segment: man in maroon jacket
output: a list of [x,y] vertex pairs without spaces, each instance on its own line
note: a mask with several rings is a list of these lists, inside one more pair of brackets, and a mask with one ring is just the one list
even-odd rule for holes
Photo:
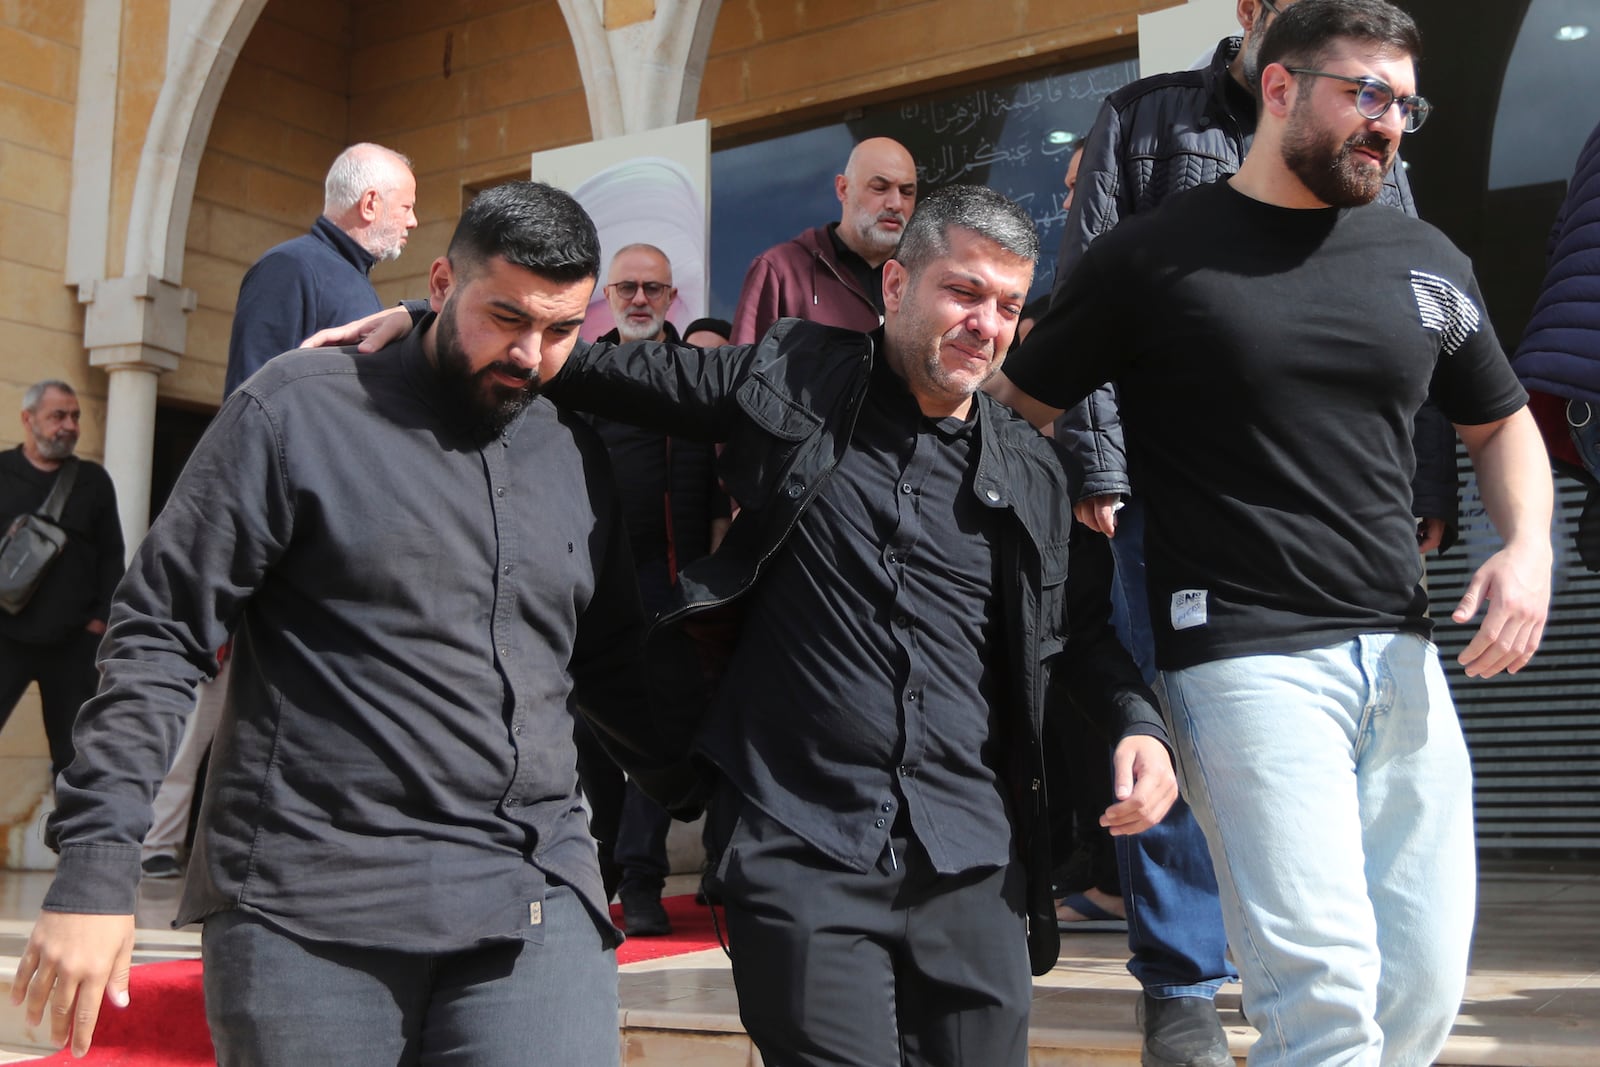
[[840,222],[812,228],[762,253],[753,262],[744,281],[733,324],[732,344],[753,344],[781,317],[795,317],[869,333],[883,322],[882,267],[895,248],[915,206],[918,174],[910,153],[897,141],[881,137],[864,140],[853,149],[843,173],[835,177],[835,190],[842,207]]

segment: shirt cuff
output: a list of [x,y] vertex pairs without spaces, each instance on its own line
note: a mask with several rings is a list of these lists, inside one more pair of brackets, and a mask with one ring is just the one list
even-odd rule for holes
[[66,846],[61,851],[55,877],[42,905],[44,910],[69,913],[134,915],[140,876],[141,847],[136,844],[83,844]]

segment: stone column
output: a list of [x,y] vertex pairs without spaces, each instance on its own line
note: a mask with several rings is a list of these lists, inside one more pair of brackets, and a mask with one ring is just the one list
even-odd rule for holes
[[79,287],[80,301],[88,305],[85,318],[85,339],[90,365],[106,369],[109,379],[106,434],[105,465],[114,483],[129,557],[148,529],[154,428],[159,374],[176,367],[185,345],[187,314],[196,307],[196,293],[149,275],[96,280]]

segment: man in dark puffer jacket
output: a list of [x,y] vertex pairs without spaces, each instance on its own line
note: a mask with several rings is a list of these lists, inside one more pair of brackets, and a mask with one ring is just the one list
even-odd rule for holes
[[1587,481],[1589,491],[1576,534],[1581,556],[1590,569],[1600,570],[1600,129],[1597,125],[1581,151],[1569,189],[1551,235],[1548,273],[1512,367],[1530,393],[1530,404],[1558,469]]

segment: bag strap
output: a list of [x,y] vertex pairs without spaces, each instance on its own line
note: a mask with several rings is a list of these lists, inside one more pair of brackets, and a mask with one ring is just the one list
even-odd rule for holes
[[54,522],[59,522],[60,516],[74,486],[78,468],[78,461],[76,457],[68,457],[62,464],[55,483],[45,502],[36,513]]

